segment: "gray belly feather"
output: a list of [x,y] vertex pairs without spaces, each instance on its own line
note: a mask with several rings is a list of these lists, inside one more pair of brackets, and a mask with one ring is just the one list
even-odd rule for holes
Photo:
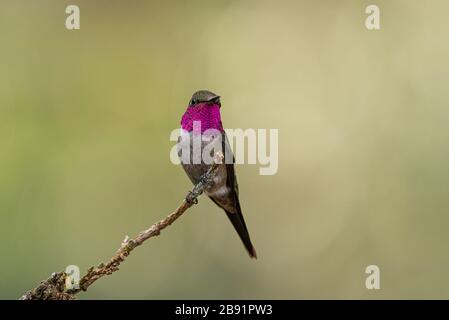
[[[218,166],[218,170],[214,178],[214,184],[209,188],[205,190],[205,194],[212,198],[217,204],[227,211],[232,213],[236,212],[234,194],[235,190],[231,189],[231,187],[227,185],[227,169],[225,163]],[[193,184],[197,184],[202,176],[208,171],[211,166],[210,164],[205,164],[202,160],[200,164],[193,164],[193,145],[191,137],[193,133],[190,133],[190,139],[178,139],[178,156],[180,157],[182,166]],[[183,163],[181,155],[182,145],[184,143],[189,143],[190,151],[190,163]],[[215,140],[211,139],[211,141],[202,141],[202,150],[210,143],[214,143]],[[225,145],[226,151],[232,155],[228,141],[226,140]],[[226,139],[225,133],[222,138]]]

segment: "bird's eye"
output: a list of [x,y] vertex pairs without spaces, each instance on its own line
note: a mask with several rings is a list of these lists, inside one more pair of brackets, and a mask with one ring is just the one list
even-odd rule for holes
[[190,105],[192,105],[196,104],[196,101],[193,99],[191,99]]

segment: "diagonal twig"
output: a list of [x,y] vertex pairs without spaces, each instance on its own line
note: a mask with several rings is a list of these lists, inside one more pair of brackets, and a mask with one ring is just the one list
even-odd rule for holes
[[126,237],[113,257],[106,263],[100,263],[98,266],[89,268],[86,274],[80,280],[78,288],[74,289],[66,289],[67,274],[64,272],[53,273],[50,278],[43,281],[35,288],[29,291],[20,298],[20,300],[74,300],[79,292],[85,291],[96,281],[106,275],[109,275],[119,270],[120,264],[124,262],[131,252],[137,247],[141,245],[147,240],[160,234],[162,230],[169,226],[175,221],[188,209],[193,205],[197,203],[197,198],[209,187],[213,184],[213,180],[219,166],[223,160],[223,155],[220,151],[214,158],[214,163],[189,193],[177,209],[170,214],[165,218],[155,223],[147,229],[141,232],[133,238]]

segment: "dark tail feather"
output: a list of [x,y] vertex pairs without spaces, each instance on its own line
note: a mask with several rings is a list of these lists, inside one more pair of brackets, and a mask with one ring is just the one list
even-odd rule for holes
[[241,239],[251,258],[257,259],[257,256],[256,251],[254,247],[251,242],[250,238],[244,219],[240,209],[240,206],[238,204],[237,208],[237,212],[235,213],[231,213],[227,211],[225,211],[227,215]]

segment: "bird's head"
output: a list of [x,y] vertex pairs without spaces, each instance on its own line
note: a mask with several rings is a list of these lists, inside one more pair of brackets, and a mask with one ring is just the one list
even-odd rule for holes
[[193,130],[193,122],[196,121],[201,123],[201,133],[208,129],[214,129],[223,131],[221,120],[220,111],[221,105],[220,96],[212,92],[205,90],[201,90],[194,93],[190,99],[188,107],[181,120],[182,129],[186,130],[189,132]]
[[206,90],[202,90],[195,92],[192,96],[189,102],[189,107],[195,107],[203,105],[210,105],[208,106],[216,105],[221,106],[220,97],[221,96],[216,95],[216,94]]

